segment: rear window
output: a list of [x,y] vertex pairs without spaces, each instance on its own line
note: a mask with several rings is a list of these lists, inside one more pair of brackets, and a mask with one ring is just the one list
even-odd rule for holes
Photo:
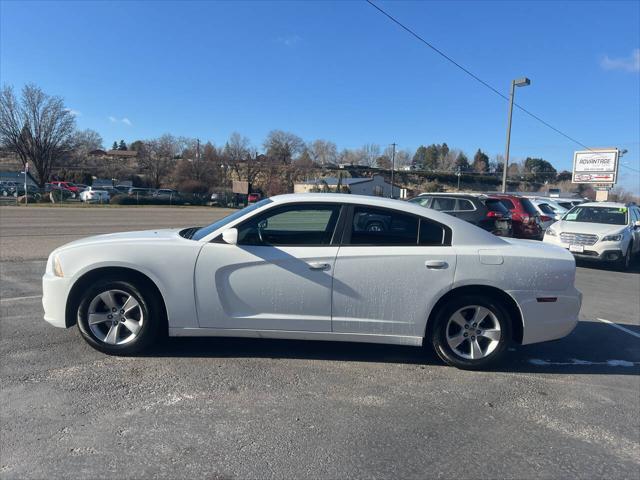
[[539,204],[538,205],[539,209],[544,213],[546,214],[555,215],[555,213],[553,209],[547,204],[543,203]]
[[484,202],[486,206],[490,211],[492,211],[501,213],[505,215],[509,213],[509,209],[503,204],[501,200],[495,199],[488,199]]
[[537,210],[530,200],[525,198],[521,198],[520,201],[524,210],[530,215],[533,216],[538,215],[538,211]]
[[507,209],[511,210],[515,209],[515,205],[513,203],[510,199],[500,199],[500,201]]

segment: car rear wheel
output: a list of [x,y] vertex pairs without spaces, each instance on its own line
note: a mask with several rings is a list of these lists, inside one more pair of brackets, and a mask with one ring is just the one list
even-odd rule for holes
[[92,347],[109,354],[124,355],[139,353],[148,347],[158,338],[160,331],[162,310],[159,304],[159,300],[150,289],[126,280],[104,279],[89,287],[83,294],[78,305],[78,326],[82,336]]
[[437,355],[447,364],[463,369],[476,370],[489,368],[497,363],[504,353],[511,338],[511,321],[507,311],[500,302],[494,299],[481,296],[465,295],[454,299],[442,308],[437,315],[431,340]]

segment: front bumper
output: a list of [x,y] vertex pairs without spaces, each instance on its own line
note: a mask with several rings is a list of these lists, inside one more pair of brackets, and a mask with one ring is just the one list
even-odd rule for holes
[[[579,321],[579,314],[582,302],[582,293],[573,287],[560,293],[521,291],[510,291],[509,293],[516,301],[522,314],[523,322],[523,345],[559,339],[564,337],[571,333]],[[548,298],[555,297],[555,301],[551,302],[547,301],[543,302],[539,301],[540,298]]]
[[56,327],[63,328],[67,328],[66,317],[66,304],[70,286],[70,282],[68,279],[55,276],[52,272],[47,272],[42,278],[43,293],[42,302],[44,310],[44,320]]
[[544,242],[559,246],[568,250],[573,254],[576,259],[603,262],[614,262],[625,256],[621,244],[617,242],[597,242],[593,245],[583,245],[583,252],[574,252],[569,250],[570,245],[561,241],[559,237],[546,235],[544,237]]

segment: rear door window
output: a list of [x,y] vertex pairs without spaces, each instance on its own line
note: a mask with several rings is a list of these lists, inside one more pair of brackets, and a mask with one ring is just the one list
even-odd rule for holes
[[475,208],[473,204],[470,200],[464,199],[458,199],[457,202],[456,211],[473,211],[476,209]]
[[542,204],[538,204],[539,209],[544,213],[550,215],[555,215],[555,213],[553,209],[547,204],[545,203],[540,203]]
[[365,207],[354,207],[350,245],[417,245],[419,221],[418,217],[388,210]]
[[434,198],[432,203],[431,208],[440,211],[455,211],[456,200],[455,198],[437,197]]

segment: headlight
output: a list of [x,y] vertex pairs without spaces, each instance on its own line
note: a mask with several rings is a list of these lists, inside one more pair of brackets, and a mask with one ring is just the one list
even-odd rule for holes
[[609,235],[605,236],[600,240],[603,241],[608,241],[617,242],[622,240],[622,234],[616,234],[614,235]]
[[552,228],[550,227],[546,230],[545,234],[551,236],[557,236],[557,232]]
[[53,263],[53,271],[55,276],[63,278],[64,276],[60,261],[58,256],[54,256]]

